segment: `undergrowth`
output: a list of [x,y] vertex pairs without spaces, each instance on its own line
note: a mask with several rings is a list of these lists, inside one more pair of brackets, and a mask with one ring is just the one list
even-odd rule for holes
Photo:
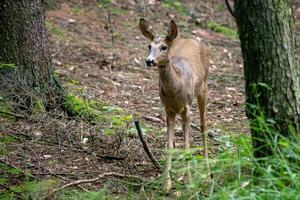
[[230,28],[223,25],[217,23],[213,21],[210,21],[207,23],[207,27],[213,31],[219,33],[220,33],[227,37],[232,38],[238,38],[238,34],[237,31],[234,30]]
[[[257,112],[258,116],[251,125],[255,124],[256,128],[268,136],[267,143],[272,150],[272,155],[262,160],[259,160],[253,156],[252,139],[250,135],[233,133],[224,133],[211,136],[220,148],[215,148],[215,155],[211,155],[209,160],[210,170],[207,169],[205,160],[201,153],[203,149],[200,147],[196,147],[188,151],[176,149],[172,151],[173,156],[171,176],[173,180],[173,190],[167,193],[162,186],[165,181],[162,176],[147,180],[143,184],[127,181],[124,185],[127,191],[127,196],[118,196],[111,194],[109,190],[91,191],[86,192],[73,188],[67,188],[54,195],[55,199],[143,199],[147,198],[152,199],[219,199],[223,200],[232,199],[300,199],[300,152],[299,137],[291,130],[290,138],[284,137],[272,129],[273,121],[265,119],[260,112]],[[130,125],[133,119],[131,115],[122,109],[100,101],[86,100],[73,94],[69,94],[65,96],[64,104],[65,108],[72,115],[86,119],[93,123],[103,123],[104,130],[103,134],[110,135],[115,134],[123,138],[128,137],[136,130],[131,130]],[[0,199],[13,199],[17,196],[21,196],[24,199],[40,199],[59,186],[59,181],[54,179],[49,179],[41,181],[37,181],[33,180],[21,170],[8,167],[2,164],[0,169],[5,172],[0,180],[0,184],[5,185],[9,185],[9,177],[16,176],[14,177],[22,176],[22,182],[14,186],[10,187],[10,191],[5,191],[0,194]],[[193,178],[191,184],[182,184],[178,179],[183,174],[187,167],[186,163],[190,163],[189,167],[192,173]],[[1,143],[13,143],[15,139],[9,136],[1,137]],[[6,154],[7,150],[1,144],[1,155]],[[160,164],[164,165],[164,159],[163,157]]]
[[[218,150],[214,158],[210,158],[211,173],[212,179],[206,168],[204,158],[196,153],[200,149],[194,149],[188,152],[183,150],[177,150],[174,154],[176,155],[173,161],[172,177],[176,180],[182,174],[185,169],[185,162],[189,161],[193,179],[191,183],[185,186],[173,180],[174,188],[169,194],[162,190],[163,179],[158,179],[148,182],[145,188],[146,195],[152,199],[220,199],[224,200],[231,199],[300,199],[300,176],[299,172],[300,168],[300,154],[299,138],[288,139],[275,132],[270,132],[272,136],[268,143],[274,147],[272,150],[273,155],[261,160],[259,160],[253,156],[253,151],[250,135],[240,135],[232,134],[223,140],[223,150]],[[233,144],[225,146],[225,143]]]
[[[97,100],[88,100],[77,94],[69,93],[64,96],[62,106],[64,111],[68,113],[68,119],[72,120],[81,121],[88,123],[93,127],[95,123],[99,129],[100,133],[110,138],[110,141],[114,141],[114,145],[110,148],[118,156],[124,138],[128,137],[133,131],[131,127],[133,119],[129,112],[119,107]],[[40,180],[19,168],[10,166],[10,164],[0,160],[0,200],[19,199],[42,199],[53,190],[59,187],[61,183],[59,179],[48,179]],[[93,192],[93,191],[85,192],[69,189],[69,188],[56,194],[58,196],[53,196],[54,199],[108,199],[105,191]],[[14,143],[19,143],[24,142],[19,137],[11,135],[0,129],[0,158],[9,156],[9,153]],[[39,102],[36,102],[34,110],[38,112],[30,112],[34,115],[38,115],[43,116],[47,115],[47,111],[43,109]],[[4,99],[1,99],[0,104],[0,111],[14,112],[6,107]],[[7,118],[0,115],[0,120],[6,123],[12,123]],[[60,119],[60,112],[57,119]],[[49,112],[49,117],[52,116]],[[89,137],[88,135],[83,137]]]
[[171,9],[176,11],[182,15],[188,15],[189,13],[188,14],[188,9],[180,2],[182,1],[177,0],[173,1],[175,0],[163,0],[163,7],[168,8],[166,9]]

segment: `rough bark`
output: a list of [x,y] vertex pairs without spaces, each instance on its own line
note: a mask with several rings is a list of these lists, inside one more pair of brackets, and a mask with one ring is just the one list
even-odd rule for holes
[[[0,91],[3,92],[13,88],[15,92],[25,92],[29,93],[33,92],[48,103],[53,100],[54,97],[61,94],[62,90],[59,84],[53,76],[53,70],[47,48],[47,38],[46,36],[43,1],[41,0],[1,0],[0,7],[0,64],[2,64],[0,71]],[[13,64],[17,67],[3,67],[3,64]]]
[[266,144],[269,136],[265,135],[262,129],[257,129],[255,121],[261,111],[266,120],[273,119],[276,123],[273,128],[284,136],[288,136],[292,133],[287,128],[292,125],[297,132],[300,133],[300,67],[297,62],[295,54],[295,41],[293,33],[293,18],[290,0],[235,0],[235,16],[239,32],[244,62],[244,69],[246,85],[246,99],[247,107],[246,112],[248,117],[251,121],[251,131],[253,139],[254,153],[256,157],[264,157],[271,153],[270,147]]

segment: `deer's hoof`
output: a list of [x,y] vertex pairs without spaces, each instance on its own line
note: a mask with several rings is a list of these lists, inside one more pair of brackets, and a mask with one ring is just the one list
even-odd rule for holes
[[168,192],[169,191],[172,189],[172,184],[171,179],[167,179],[165,184],[165,188]]

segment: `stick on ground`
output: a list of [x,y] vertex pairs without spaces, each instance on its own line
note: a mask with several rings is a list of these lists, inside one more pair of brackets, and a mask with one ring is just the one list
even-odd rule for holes
[[134,121],[139,137],[142,143],[144,149],[146,153],[155,166],[159,169],[161,169],[161,165],[160,164],[154,156],[150,150],[147,144],[147,143],[144,138],[143,135],[140,125],[139,121]]
[[64,189],[68,187],[77,185],[85,183],[90,183],[100,181],[98,180],[102,179],[107,176],[113,176],[123,178],[132,178],[137,179],[142,181],[143,179],[140,177],[129,175],[122,174],[114,172],[106,172],[94,178],[90,179],[83,179],[74,181],[61,186],[61,187],[58,188],[53,190],[47,195],[42,199],[48,199],[55,193]]

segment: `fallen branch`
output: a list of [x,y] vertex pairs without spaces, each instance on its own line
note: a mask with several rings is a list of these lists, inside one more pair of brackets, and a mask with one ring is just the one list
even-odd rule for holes
[[193,123],[191,123],[191,127],[198,131],[201,131],[199,127]]
[[27,116],[17,114],[15,113],[3,111],[0,110],[0,114],[7,115],[14,117],[20,118],[21,119],[25,119],[26,117]]
[[164,122],[162,120],[156,117],[148,116],[142,116],[143,118],[150,121],[157,122],[157,123]]
[[43,198],[41,199],[46,199],[50,198],[53,194],[64,189],[68,187],[77,185],[85,183],[91,183],[96,182],[105,177],[109,176],[113,176],[123,178],[130,178],[137,179],[141,181],[143,181],[144,180],[140,177],[135,176],[131,175],[127,175],[114,172],[107,172],[100,175],[95,178],[89,179],[83,179],[74,181],[61,186],[61,187],[58,188],[53,190],[47,195]]
[[160,164],[154,156],[150,150],[147,144],[147,143],[144,138],[143,135],[139,122],[140,121],[134,121],[139,137],[142,143],[144,149],[146,153],[155,166],[160,170],[161,169],[161,165]]

